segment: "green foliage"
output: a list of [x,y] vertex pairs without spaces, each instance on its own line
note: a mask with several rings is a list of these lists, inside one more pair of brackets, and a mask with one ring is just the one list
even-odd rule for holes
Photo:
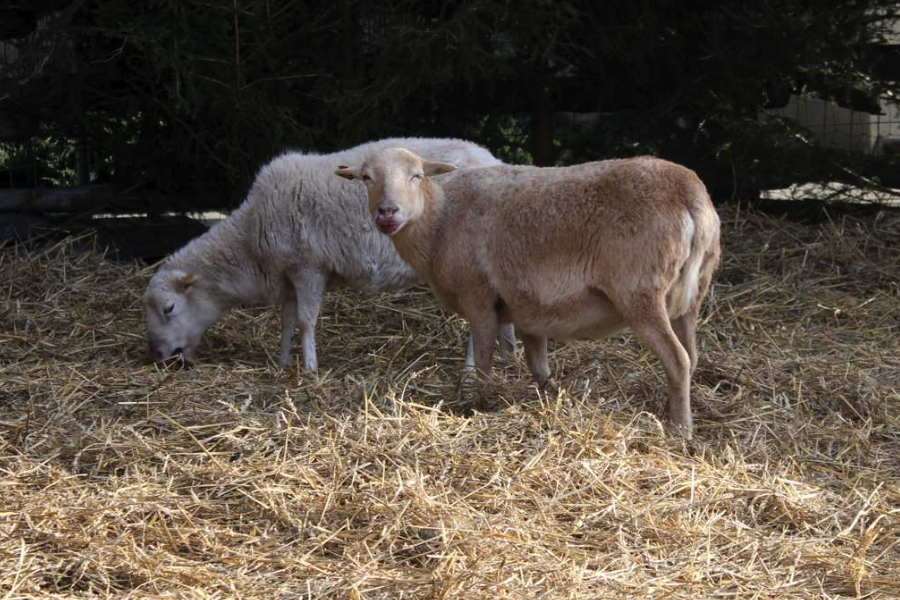
[[75,170],[74,145],[51,123],[42,123],[36,135],[27,141],[0,143],[0,165],[4,165],[6,172],[2,182],[11,187],[23,187],[28,184],[52,187],[76,185],[77,181]]

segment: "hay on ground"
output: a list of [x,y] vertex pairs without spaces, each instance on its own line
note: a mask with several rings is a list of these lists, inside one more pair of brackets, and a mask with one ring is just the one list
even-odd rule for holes
[[663,424],[663,373],[656,360],[631,338],[551,345],[551,367],[562,392],[554,397],[537,393],[521,358],[498,369],[493,386],[459,385],[465,338],[464,324],[438,309],[425,289],[375,297],[332,293],[319,326],[319,376],[276,368],[277,311],[240,309],[208,332],[197,363],[188,367],[147,364],[139,299],[150,270],[109,261],[83,238],[45,247],[6,246],[0,253],[0,594],[10,598],[134,597],[237,598],[730,598],[895,597],[900,594],[900,220],[894,217],[803,226],[733,209],[723,212],[724,261],[705,309],[700,332],[701,360],[692,389],[698,439],[687,444]]

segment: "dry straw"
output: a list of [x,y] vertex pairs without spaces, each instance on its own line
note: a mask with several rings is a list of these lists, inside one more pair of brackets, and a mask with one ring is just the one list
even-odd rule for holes
[[91,249],[91,237],[41,247],[5,246],[0,255],[0,598],[747,598],[886,598],[900,595],[900,294],[900,219],[892,216],[805,226],[732,210],[723,213],[725,256],[701,324],[701,362],[692,388],[698,439],[686,444],[661,423],[663,383],[659,364],[628,336],[607,341],[553,345],[551,363],[562,393],[547,397],[534,390],[520,355],[512,365],[498,367],[495,385],[458,384],[466,332],[460,321],[440,311],[424,289],[372,298],[346,293],[330,295],[319,329],[320,376],[274,368],[278,322],[272,310],[242,309],[208,332],[197,364],[161,367],[146,363],[139,299],[150,270],[116,263]]

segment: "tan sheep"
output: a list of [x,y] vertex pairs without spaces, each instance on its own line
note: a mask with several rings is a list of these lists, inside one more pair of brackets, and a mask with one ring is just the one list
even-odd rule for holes
[[630,328],[663,363],[668,383],[668,413],[673,423],[691,436],[690,380],[697,361],[695,333],[700,307],[720,257],[720,224],[705,187],[694,172],[673,163],[649,157],[603,161],[562,168],[542,168],[504,165],[466,170],[438,178],[431,176],[455,170],[452,165],[426,160],[408,150],[393,148],[370,153],[365,161],[337,171],[337,175],[366,182],[370,210],[379,229],[389,236],[399,254],[430,286],[445,306],[470,321],[476,368],[489,377],[494,343],[500,324],[513,323],[520,332],[530,370],[541,386],[548,380],[547,339],[596,339]]

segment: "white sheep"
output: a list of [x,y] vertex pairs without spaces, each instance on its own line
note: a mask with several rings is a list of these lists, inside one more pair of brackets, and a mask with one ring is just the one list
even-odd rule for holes
[[701,304],[720,256],[720,223],[706,189],[694,172],[672,163],[650,157],[596,162],[561,169],[503,165],[472,169],[437,178],[431,176],[455,170],[453,166],[421,158],[408,150],[393,148],[370,153],[365,160],[336,172],[345,178],[365,181],[370,210],[379,229],[390,238],[401,257],[427,282],[445,306],[469,320],[477,369],[489,378],[494,341],[500,324],[513,323],[523,340],[528,367],[541,386],[548,379],[547,338],[596,339],[629,327],[663,363],[668,383],[668,413],[675,425],[691,436],[690,380],[697,361],[695,330]]
[[[166,259],[149,283],[143,299],[151,357],[160,362],[178,354],[191,359],[205,330],[236,305],[281,303],[282,331],[279,359],[280,366],[289,365],[294,329],[300,324],[303,368],[316,370],[315,325],[326,288],[345,285],[368,294],[415,284],[419,279],[398,256],[388,240],[376,232],[367,213],[365,191],[330,175],[336,163],[359,161],[367,152],[400,145],[430,158],[464,167],[501,164],[489,151],[473,143],[454,139],[397,138],[368,143],[345,151],[323,155],[291,153],[280,156],[261,169],[245,201],[230,216]],[[506,330],[501,345],[508,354],[515,339],[510,330]]]

